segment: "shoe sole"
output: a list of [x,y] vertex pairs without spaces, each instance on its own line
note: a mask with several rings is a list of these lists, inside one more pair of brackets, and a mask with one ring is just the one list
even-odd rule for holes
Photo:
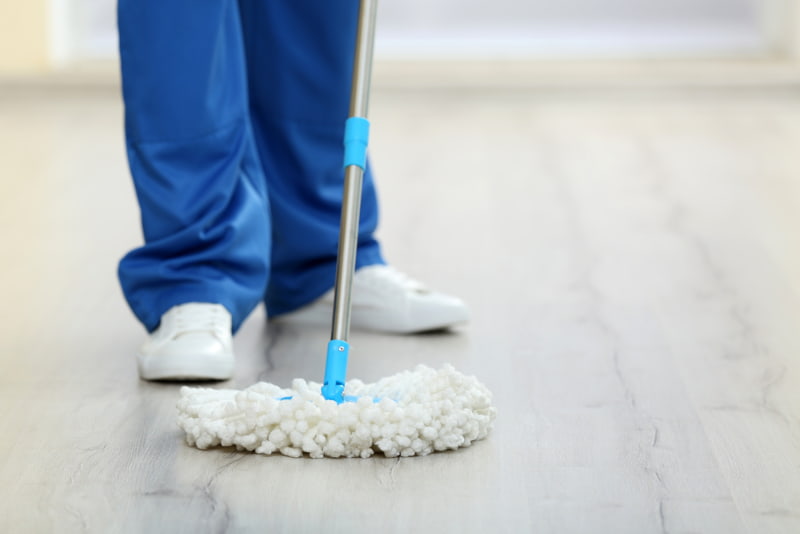
[[216,355],[212,356],[184,355],[155,356],[151,355],[144,355],[140,353],[136,355],[139,374],[142,379],[150,381],[180,381],[227,380],[233,377],[234,359],[232,355]]

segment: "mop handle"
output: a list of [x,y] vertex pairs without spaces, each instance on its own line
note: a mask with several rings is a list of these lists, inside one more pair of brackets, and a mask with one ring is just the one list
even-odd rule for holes
[[351,90],[349,117],[346,122],[344,142],[345,148],[344,168],[345,174],[337,262],[331,337],[327,352],[325,375],[322,393],[326,399],[342,402],[346,373],[349,344],[352,281],[355,268],[363,176],[366,165],[366,151],[368,143],[369,127],[367,116],[377,4],[377,0],[361,0],[360,5]]

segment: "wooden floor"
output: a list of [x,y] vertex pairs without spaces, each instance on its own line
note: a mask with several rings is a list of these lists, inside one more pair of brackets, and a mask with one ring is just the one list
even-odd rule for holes
[[[777,89],[662,91],[650,89],[378,90],[373,98],[373,149],[383,210],[381,234],[389,261],[431,285],[463,297],[473,309],[472,324],[451,334],[405,337],[354,333],[350,375],[370,382],[423,362],[436,367],[446,362],[480,378],[494,393],[499,418],[488,439],[458,452],[411,459],[317,460],[257,456],[226,450],[199,451],[185,445],[174,420],[178,386],[139,382],[133,355],[144,334],[127,309],[114,276],[119,257],[141,240],[135,196],[126,169],[119,98],[115,89],[0,87],[0,240],[2,247],[0,345],[0,532],[316,532],[759,533],[800,533],[800,92]],[[263,310],[256,311],[236,338],[238,365],[235,379],[221,386],[243,388],[260,379],[287,386],[294,376],[320,380],[327,331],[265,323]]]

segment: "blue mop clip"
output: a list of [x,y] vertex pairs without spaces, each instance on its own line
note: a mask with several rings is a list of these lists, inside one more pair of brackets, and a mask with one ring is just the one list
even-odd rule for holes
[[358,398],[343,395],[345,384],[349,350],[349,344],[341,340],[331,340],[328,344],[324,380],[322,391],[323,397],[327,400],[332,400],[340,404],[346,401],[353,402]]

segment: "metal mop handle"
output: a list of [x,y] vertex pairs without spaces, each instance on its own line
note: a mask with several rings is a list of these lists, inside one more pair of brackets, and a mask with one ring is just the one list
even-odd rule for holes
[[377,0],[361,0],[360,5],[351,90],[349,116],[345,128],[345,171],[338,251],[331,337],[327,353],[325,377],[322,393],[326,399],[342,402],[349,347],[348,341],[350,328],[351,292],[357,249],[363,173],[366,166],[366,153],[369,131],[367,116],[377,4]]

